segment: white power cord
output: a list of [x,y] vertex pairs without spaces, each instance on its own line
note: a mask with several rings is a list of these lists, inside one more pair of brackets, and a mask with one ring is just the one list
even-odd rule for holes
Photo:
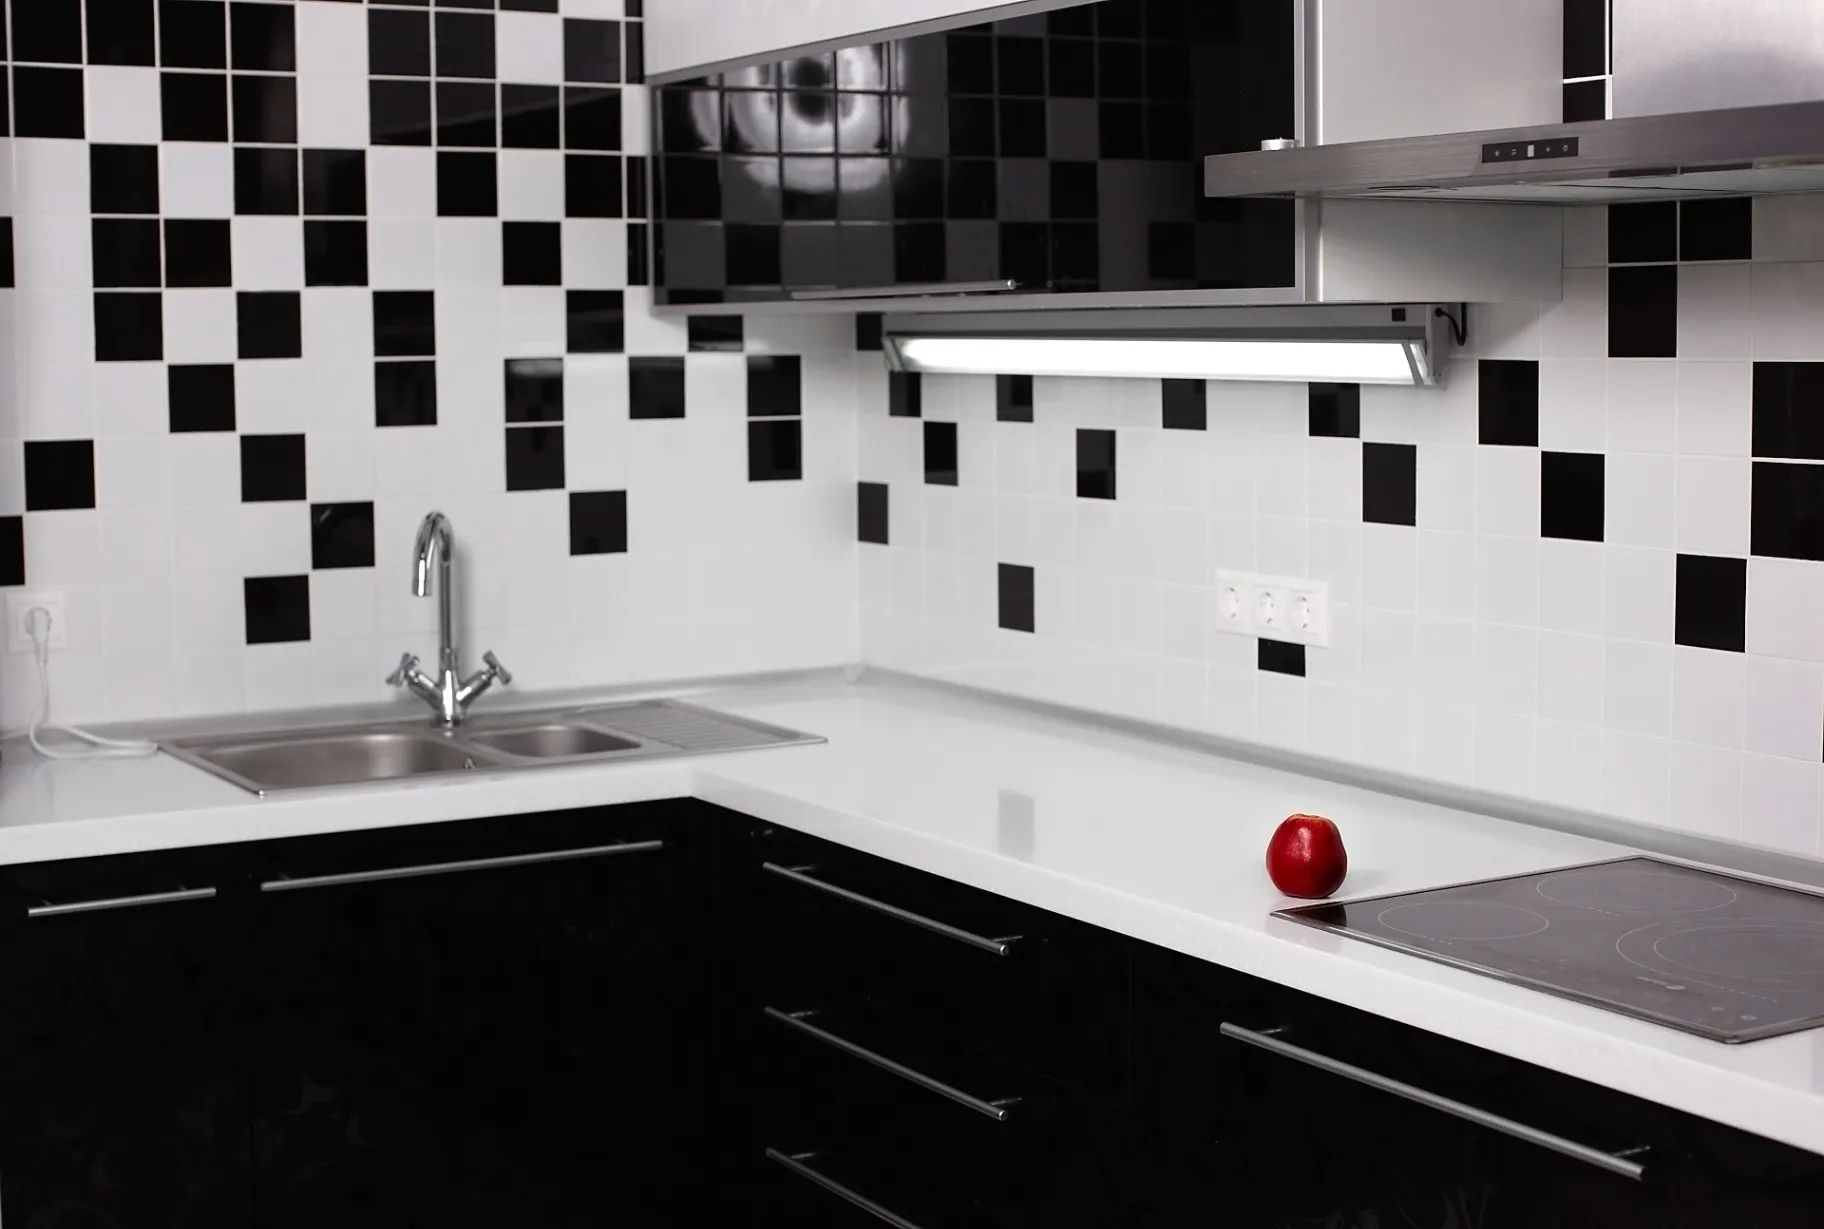
[[[151,756],[159,750],[155,743],[136,740],[121,740],[106,738],[72,726],[62,727],[50,725],[49,645],[51,614],[44,606],[37,606],[28,612],[26,618],[27,631],[33,643],[40,688],[39,704],[28,731],[29,743],[39,755],[55,760],[74,760],[94,758],[130,758]],[[40,731],[62,733],[87,745],[54,749],[40,740]]]

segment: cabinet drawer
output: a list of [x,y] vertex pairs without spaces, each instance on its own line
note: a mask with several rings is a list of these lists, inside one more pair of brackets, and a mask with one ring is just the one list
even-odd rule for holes
[[752,903],[751,949],[754,985],[781,1002],[831,1006],[864,1004],[895,1013],[933,1037],[960,1040],[1099,1096],[1119,1100],[1126,1085],[1127,967],[1123,941],[1093,927],[841,847],[774,829],[754,829],[748,835],[742,871]]

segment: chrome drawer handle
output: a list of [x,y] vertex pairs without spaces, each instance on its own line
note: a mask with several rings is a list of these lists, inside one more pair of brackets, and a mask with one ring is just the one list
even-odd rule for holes
[[797,301],[827,301],[929,296],[1003,293],[1020,290],[1020,283],[1012,278],[995,280],[915,283],[869,287],[792,290],[790,298]]
[[791,868],[768,862],[762,868],[767,872],[813,888],[999,956],[1007,956],[1021,936],[988,938],[871,898],[813,877],[811,867]]
[[1636,1181],[1644,1180],[1645,1166],[1629,1158],[1645,1154],[1646,1148],[1632,1148],[1615,1154],[1583,1144],[1287,1042],[1267,1032],[1259,1032],[1226,1022],[1220,1025],[1221,1035],[1290,1059],[1558,1153]]
[[795,1174],[834,1194],[896,1229],[921,1229],[917,1225],[806,1165],[804,1161],[816,1158],[814,1153],[802,1153],[792,1156],[771,1147],[765,1150],[766,1157]]
[[27,918],[39,918],[208,899],[218,895],[214,886],[194,889],[183,889],[160,893],[54,904],[49,903],[31,907],[26,910]]
[[909,1082],[998,1121],[1006,1121],[1010,1109],[1020,1101],[1017,1097],[1003,1098],[991,1101],[979,1098],[807,1022],[812,1012],[789,1013],[769,1006],[763,1010],[768,1017],[852,1056],[872,1064]]
[[602,846],[478,859],[298,878],[283,878],[261,882],[260,891],[269,893],[349,885],[499,868],[518,867],[631,853],[651,852],[664,849],[665,843],[661,839],[637,842],[626,842]]

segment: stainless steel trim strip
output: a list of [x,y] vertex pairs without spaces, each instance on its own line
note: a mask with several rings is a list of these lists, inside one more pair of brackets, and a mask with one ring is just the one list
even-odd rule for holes
[[881,1205],[805,1165],[802,1160],[813,1158],[815,1154],[808,1153],[793,1157],[773,1148],[766,1148],[765,1156],[800,1177],[839,1197],[896,1229],[921,1229],[918,1225],[892,1212]]
[[806,872],[811,868],[790,868],[767,861],[762,867],[767,872],[835,896],[999,956],[1007,956],[1021,936],[1009,936],[997,939],[985,937],[871,898],[813,877]]
[[[1639,1182],[1644,1178],[1645,1167],[1637,1161],[1565,1138],[1293,1044],[1270,1035],[1225,1022],[1220,1025],[1221,1035],[1433,1109]],[[1638,1154],[1641,1149],[1631,1149],[1629,1154]]]
[[56,904],[47,904],[30,907],[25,911],[28,918],[40,918],[215,898],[217,892],[214,886],[194,889],[181,889],[168,892]]
[[806,1018],[810,1013],[790,1013],[768,1006],[764,1010],[768,1017],[914,1084],[1000,1122],[1006,1121],[1009,1109],[1018,1102],[1019,1098],[1006,1098],[990,1101],[975,1097],[932,1077],[807,1022]]
[[922,283],[910,283],[871,287],[793,290],[790,297],[797,301],[822,301],[880,299],[917,296],[1007,293],[1020,290],[1022,284],[1012,279]]
[[280,879],[261,882],[260,891],[268,893],[348,885],[498,868],[525,866],[622,854],[658,851],[666,846],[662,839],[583,848],[375,870],[290,879]]

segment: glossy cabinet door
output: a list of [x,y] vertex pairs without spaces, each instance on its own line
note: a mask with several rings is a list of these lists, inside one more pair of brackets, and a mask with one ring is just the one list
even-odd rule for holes
[[206,852],[141,855],[0,869],[0,980],[6,1003],[0,1018],[0,1223],[45,1229],[116,1226],[126,1229],[245,1229],[253,1223],[248,1174],[249,1122],[244,1086],[245,1051],[230,881],[211,855]]
[[483,1228],[673,1225],[701,1187],[699,1142],[709,997],[695,934],[692,834],[678,803],[555,816],[530,816],[302,841],[264,852],[254,941],[259,957],[254,984],[260,1045],[254,1079],[260,1222],[277,1228],[425,1226]]
[[1202,188],[1202,156],[1249,149],[1296,132],[1293,5],[1226,0],[1105,0],[1038,15],[837,50],[681,82],[655,91],[656,301],[672,304],[758,304],[839,292],[907,293],[907,287],[1013,282],[1023,292],[1058,295],[1290,287],[1296,282],[1296,208],[1290,201],[1206,200]]

